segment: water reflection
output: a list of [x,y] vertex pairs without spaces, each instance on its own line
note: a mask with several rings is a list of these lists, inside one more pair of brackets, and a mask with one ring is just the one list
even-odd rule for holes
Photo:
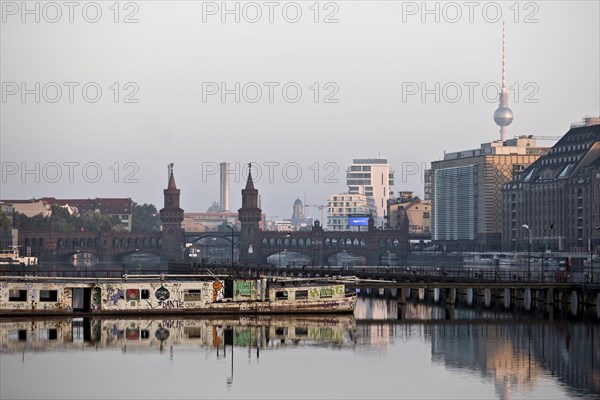
[[354,340],[355,318],[351,315],[314,316],[272,316],[200,319],[186,318],[177,319],[170,316],[165,319],[148,318],[132,319],[106,318],[22,319],[0,319],[0,347],[2,352],[26,352],[47,351],[55,349],[76,349],[84,345],[99,350],[105,348],[121,348],[123,352],[162,351],[166,348],[193,348],[202,347],[213,348],[217,353],[229,345],[265,349],[274,349],[290,346],[351,346]]
[[[154,377],[153,373],[165,368],[159,360],[168,360],[172,369],[167,385],[178,385],[180,397],[194,397],[194,371],[207,375],[206,380],[215,381],[207,397],[293,397],[323,397],[374,398],[422,397],[549,398],[594,397],[600,395],[599,332],[598,320],[551,317],[538,313],[467,307],[447,308],[437,304],[414,302],[400,305],[395,297],[367,296],[359,299],[355,316],[331,316],[323,315],[226,318],[156,318],[0,319],[0,337],[1,365],[0,398],[27,397],[48,398],[66,396],[60,391],[49,397],[47,390],[36,395],[30,388],[16,390],[15,383],[39,375],[37,362],[44,367],[61,358],[60,354],[80,355],[86,365],[121,366],[121,374],[136,370],[121,358],[140,361],[134,366],[151,380],[164,380],[164,376]],[[51,383],[51,391],[63,384],[70,385],[77,378],[85,381],[92,372],[76,367],[68,368],[69,380]],[[165,396],[166,392],[138,384],[131,398]],[[275,377],[266,388],[256,383],[264,381],[265,376]],[[188,376],[189,386],[174,379],[176,375]],[[124,385],[114,395],[125,396]],[[296,376],[307,377],[298,384]],[[435,376],[435,385],[428,381]],[[44,355],[37,361],[35,354]]]

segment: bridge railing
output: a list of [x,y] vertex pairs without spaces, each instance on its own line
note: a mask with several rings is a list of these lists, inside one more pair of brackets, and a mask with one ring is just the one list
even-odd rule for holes
[[[600,279],[600,267],[593,271],[588,268],[575,270],[570,272],[553,269],[544,271],[543,276],[540,269],[514,268],[496,268],[455,267],[403,266],[303,266],[285,267],[263,266],[235,266],[234,271],[235,275],[240,278],[254,278],[260,275],[285,276],[355,276],[364,279],[395,280],[399,282],[470,282],[503,283],[575,283],[579,284],[598,283]],[[212,265],[191,267],[180,263],[176,268],[169,265],[169,270],[140,268],[130,269],[95,269],[91,267],[86,270],[65,269],[65,270],[22,268],[0,269],[0,276],[74,277],[87,278],[120,278],[124,275],[194,274],[207,273],[206,267],[214,274],[229,274],[232,267],[225,265]]]

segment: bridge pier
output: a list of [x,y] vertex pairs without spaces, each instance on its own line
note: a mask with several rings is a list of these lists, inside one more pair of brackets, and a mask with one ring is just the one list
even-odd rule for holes
[[529,288],[525,288],[524,291],[523,297],[524,307],[526,311],[530,311],[531,309],[532,302],[531,289]]
[[576,291],[572,291],[571,296],[571,312],[573,316],[577,316],[579,308],[579,293]]
[[455,288],[448,288],[446,291],[446,298],[445,303],[448,305],[455,305],[456,299],[456,293],[457,289]]
[[503,295],[504,305],[505,309],[506,309],[510,308],[511,304],[511,290],[512,289],[506,288],[504,290],[504,297]]
[[485,289],[484,290],[484,303],[486,307],[490,307],[491,306],[492,296],[492,292],[491,288],[487,288]]
[[474,290],[473,288],[468,288],[466,291],[466,300],[468,305],[470,306],[473,304]]

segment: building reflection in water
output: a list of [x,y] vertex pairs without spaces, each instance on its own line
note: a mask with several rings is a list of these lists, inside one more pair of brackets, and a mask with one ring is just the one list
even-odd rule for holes
[[[277,316],[201,319],[197,318],[135,319],[102,318],[52,319],[0,319],[0,352],[5,353],[23,353],[23,362],[27,362],[27,353],[75,351],[91,348],[98,350],[119,348],[124,353],[156,353],[176,357],[178,352],[201,351],[215,354],[217,359],[231,359],[231,370],[227,379],[228,387],[234,383],[233,355],[244,354],[252,358],[264,357],[263,351],[303,348],[344,349],[350,352],[385,354],[393,347],[418,342],[430,346],[433,365],[476,376],[479,380],[492,384],[497,397],[505,398],[525,396],[545,381],[552,381],[564,387],[569,396],[592,396],[600,394],[600,363],[599,325],[597,320],[578,320],[571,318],[549,320],[538,314],[479,308],[444,307],[438,304],[410,303],[399,305],[396,298],[373,295],[359,298],[354,316]],[[239,354],[240,347],[247,349]]]
[[526,393],[532,390],[542,377],[556,380],[578,396],[600,394],[600,326],[597,319],[592,320],[588,317],[578,320],[566,317],[550,320],[534,313],[476,308],[447,307],[434,303],[410,302],[399,306],[396,297],[375,296],[359,299],[356,312],[358,323],[357,346],[366,345],[384,347],[396,341],[407,342],[414,340],[431,343],[432,362],[448,369],[476,372],[483,379],[491,379],[498,398],[509,398],[518,393]]

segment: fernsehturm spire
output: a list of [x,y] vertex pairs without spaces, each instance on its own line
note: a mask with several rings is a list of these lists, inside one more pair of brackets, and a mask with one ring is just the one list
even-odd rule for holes
[[513,120],[513,114],[508,105],[508,93],[506,87],[506,79],[505,56],[505,25],[503,21],[502,51],[502,80],[501,91],[499,97],[499,107],[494,113],[494,120],[500,127],[500,139],[504,142],[507,138],[507,126],[510,125]]

